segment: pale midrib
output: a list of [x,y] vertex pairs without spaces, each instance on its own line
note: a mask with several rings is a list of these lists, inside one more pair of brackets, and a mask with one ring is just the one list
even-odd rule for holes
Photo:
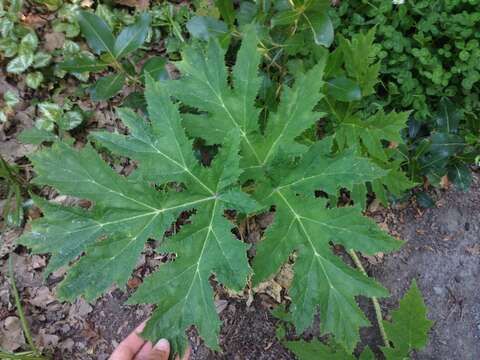
[[185,203],[175,206],[167,208],[160,209],[150,212],[139,215],[136,215],[131,217],[127,217],[103,223],[93,220],[98,224],[94,225],[85,227],[73,231],[65,232],[65,234],[72,234],[92,229],[99,227],[100,228],[110,225],[126,222],[140,218],[145,217],[152,215],[157,215],[173,210],[181,208],[186,208],[200,203],[205,202],[216,199],[216,197],[213,196],[194,201]]
[[[140,32],[141,33],[143,30],[143,28],[141,28],[136,31],[133,36],[131,36],[130,40],[126,42],[126,44],[122,47],[121,47],[119,51],[114,51],[116,52],[118,57],[125,55],[121,53],[133,42]],[[115,45],[114,48],[115,50]],[[118,41],[118,38],[117,39]]]
[[[213,206],[210,221],[208,226],[207,233],[205,236],[205,240],[202,246],[202,248],[195,266],[196,266],[194,275],[193,276],[192,281],[186,294],[184,300],[188,299],[190,295],[192,289],[195,282],[195,278],[198,276],[201,292],[202,292],[201,297],[204,304],[206,308],[208,306],[205,302],[205,295],[203,291],[203,286],[201,286],[201,281],[202,281],[201,277],[200,266],[204,251],[208,242],[208,238],[212,229],[213,220],[215,216],[215,212],[218,201],[218,199],[216,199]],[[184,301],[183,307],[184,308],[186,304],[186,301]],[[184,312],[183,308],[181,311]],[[206,228],[202,228],[202,230]]]
[[318,262],[320,265],[329,285],[330,289],[336,291],[332,283],[324,266],[322,261],[329,261],[322,256],[322,255],[317,252],[312,240],[305,227],[302,221],[302,216],[298,215],[283,194],[278,190],[276,191],[278,194],[280,196],[291,212],[300,225],[311,248],[315,256],[320,259]]
[[177,166],[181,168],[203,187],[206,190],[211,194],[214,195],[215,193],[204,183],[196,176],[189,170],[185,163],[185,161],[183,155],[179,149],[179,152],[181,157],[184,164],[182,164],[178,162],[161,151],[152,143],[149,142],[150,146],[159,154],[176,165]]
[[115,59],[116,57],[104,41],[100,35],[96,30],[95,27],[91,26],[91,24],[87,21],[85,21],[85,23],[97,37],[97,38],[103,45],[105,49],[109,54],[113,58]]
[[225,104],[221,96],[215,90],[208,79],[206,79],[206,83],[211,90],[215,95],[217,98],[219,102],[221,107],[224,109],[234,126],[240,130],[240,133],[251,150],[256,159],[259,164],[261,164],[261,161],[259,157],[257,152],[256,152],[247,135],[243,128],[236,122],[233,116],[228,108]]

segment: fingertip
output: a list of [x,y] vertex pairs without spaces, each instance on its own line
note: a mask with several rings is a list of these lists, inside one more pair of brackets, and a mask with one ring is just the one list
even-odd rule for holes
[[167,339],[161,339],[155,344],[154,349],[159,350],[165,352],[170,352],[170,345]]

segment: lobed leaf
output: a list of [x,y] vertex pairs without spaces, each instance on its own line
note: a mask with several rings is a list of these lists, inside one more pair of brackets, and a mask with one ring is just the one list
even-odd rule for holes
[[[352,350],[358,340],[358,328],[369,323],[354,300],[357,295],[384,296],[388,293],[379,284],[347,265],[332,252],[331,243],[370,254],[394,250],[402,244],[384,233],[371,221],[363,217],[359,207],[336,208],[324,199],[315,199],[314,190],[323,190],[334,198],[342,187],[349,190],[366,181],[374,181],[386,175],[386,171],[361,155],[360,145],[336,148],[331,137],[309,146],[296,140],[324,114],[315,110],[322,97],[325,56],[306,74],[298,74],[293,85],[284,87],[276,112],[268,115],[266,125],[260,127],[258,117],[260,110],[255,103],[260,84],[258,69],[260,60],[255,29],[247,26],[231,76],[224,59],[225,51],[215,39],[209,41],[205,50],[197,45],[186,47],[178,67],[183,74],[180,80],[155,82],[147,71],[145,75],[148,120],[129,109],[119,109],[118,114],[129,130],[129,135],[101,132],[91,135],[95,142],[118,154],[136,161],[138,167],[130,177],[120,176],[105,163],[90,144],[80,151],[60,142],[32,156],[38,183],[52,186],[62,194],[90,200],[92,204],[88,209],[55,205],[39,200],[39,204],[45,211],[45,217],[33,222],[31,233],[23,237],[21,242],[32,247],[34,252],[52,252],[50,271],[73,263],[58,291],[63,298],[72,299],[82,294],[88,299],[94,299],[114,283],[122,287],[129,277],[146,240],[150,238],[159,239],[181,213],[188,210],[190,217],[177,234],[162,241],[160,251],[175,253],[175,260],[162,266],[143,283],[129,303],[157,303],[157,308],[142,334],[152,341],[168,335],[174,351],[182,351],[186,345],[185,329],[194,324],[209,347],[218,349],[217,339],[220,325],[215,309],[210,281],[211,276],[229,288],[240,290],[245,286],[250,270],[246,255],[247,245],[237,240],[231,232],[233,226],[224,215],[226,208],[246,214],[275,206],[275,222],[258,245],[253,267],[255,284],[272,276],[292,253],[296,253],[295,274],[290,290],[292,318],[299,332],[309,326],[315,314],[320,311],[322,333],[333,333],[345,349]],[[183,125],[191,136],[204,138],[208,144],[218,144],[220,149],[208,168],[197,162]],[[194,111],[182,115],[169,96],[174,96]],[[247,179],[254,185],[253,199],[239,187]],[[111,76],[98,81],[97,87],[112,80]],[[378,126],[390,137],[390,126]],[[379,145],[373,142],[368,145],[377,150]],[[93,41],[98,46],[100,36]]]
[[414,279],[409,290],[400,301],[399,308],[392,312],[392,321],[383,321],[386,332],[393,343],[393,348],[382,347],[382,351],[388,360],[401,359],[407,358],[412,350],[417,350],[426,346],[428,338],[428,333],[433,323],[426,318],[426,308],[420,291]]

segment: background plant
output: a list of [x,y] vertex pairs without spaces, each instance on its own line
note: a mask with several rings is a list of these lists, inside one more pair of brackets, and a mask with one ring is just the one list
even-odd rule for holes
[[0,54],[4,57],[10,59],[5,69],[9,73],[18,75],[23,73],[28,70],[31,71],[26,75],[25,82],[30,88],[37,89],[44,79],[43,73],[37,70],[46,67],[51,61],[51,55],[42,51],[38,51],[38,37],[34,30],[22,24],[20,20],[20,13],[22,9],[22,0],[10,1],[9,6],[5,8],[4,1],[0,1]]
[[[89,46],[100,57],[89,56],[85,53],[81,53],[60,63],[59,68],[64,71],[76,73],[95,72],[102,71],[109,67],[114,69],[115,73],[103,77],[97,80],[96,84],[89,89],[90,94],[93,101],[106,100],[117,94],[123,87],[127,79],[134,83],[140,82],[140,77],[136,74],[134,64],[125,57],[139,48],[144,42],[149,34],[151,17],[147,12],[140,15],[137,22],[130,26],[124,28],[115,38],[109,25],[101,17],[86,11],[80,11],[77,16],[82,33],[85,37]],[[165,61],[161,58],[149,60],[141,71],[144,78],[144,71],[149,71],[152,76],[157,76],[159,66],[160,72],[164,72]]]
[[[400,301],[398,309],[392,312],[390,321],[384,320],[383,325],[389,338],[381,350],[386,360],[404,359],[408,359],[413,350],[419,350],[426,346],[428,338],[428,333],[432,325],[431,321],[427,319],[426,315],[427,311],[420,292],[414,279],[409,290]],[[279,327],[277,331],[277,337],[282,340],[283,344],[295,354],[300,360],[331,359],[353,360],[358,358],[346,352],[332,340],[329,345],[318,341],[304,342],[306,341],[285,341],[285,328]],[[279,318],[285,323],[285,327],[292,323],[288,314],[282,308],[277,308],[275,314]],[[358,359],[363,360],[372,360],[376,358],[371,349],[367,347],[363,350]]]
[[[427,177],[430,183],[438,185],[441,178],[446,175],[461,190],[469,188],[470,178],[468,167],[479,152],[480,122],[478,117],[480,85],[479,45],[480,14],[477,0],[467,1],[407,1],[397,6],[391,2],[375,1],[342,2],[338,8],[329,12],[338,31],[349,36],[355,33],[375,26],[381,64],[382,96],[379,100],[386,109],[397,109],[414,110],[409,121],[409,130],[405,132],[406,147],[402,147],[402,154],[408,160],[407,173],[414,181],[422,181],[422,177]],[[453,120],[444,119],[450,114],[455,114]],[[448,128],[444,125],[449,122],[454,125]]]

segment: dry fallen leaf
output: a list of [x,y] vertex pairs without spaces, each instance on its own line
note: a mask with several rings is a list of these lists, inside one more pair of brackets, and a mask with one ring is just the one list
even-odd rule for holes
[[133,7],[139,10],[145,10],[149,8],[149,0],[115,0],[116,3],[122,5],[130,7]]
[[42,350],[45,348],[53,348],[57,346],[59,342],[60,339],[58,335],[52,334],[47,334],[45,329],[40,329],[35,339],[37,345],[40,350]]
[[55,32],[51,32],[53,33],[48,33],[44,35],[45,40],[44,44],[44,48],[45,50],[50,52],[62,48],[65,41],[65,36],[63,33]]
[[282,286],[274,280],[272,279],[267,281],[266,281],[259,284],[254,288],[254,292],[257,293],[264,293],[268,295],[274,299],[277,303],[281,303],[281,296]]
[[10,316],[5,319],[0,329],[0,348],[7,351],[11,352],[15,351],[25,344],[25,340],[21,326],[20,319],[14,316]]
[[478,256],[480,255],[480,244],[475,244],[475,245],[467,247],[466,248],[466,252],[471,255]]
[[45,309],[49,306],[48,305],[55,301],[55,298],[48,287],[44,286],[43,286],[35,290],[34,296],[32,296],[32,298],[28,300],[29,303],[37,307]]
[[449,179],[448,179],[447,175],[445,175],[441,178],[440,183],[440,187],[444,189],[448,189],[450,185]]

